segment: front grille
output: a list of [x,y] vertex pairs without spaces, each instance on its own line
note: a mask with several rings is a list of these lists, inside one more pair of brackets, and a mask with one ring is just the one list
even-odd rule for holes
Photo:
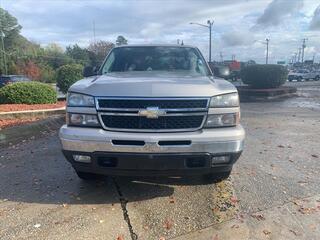
[[149,119],[144,117],[136,116],[120,116],[106,115],[102,115],[101,118],[107,128],[118,129],[127,129],[134,130],[132,129],[151,130],[158,130],[165,129],[169,130],[178,129],[192,129],[200,127],[204,119],[204,115],[188,116],[172,116],[160,117],[156,119]]
[[[108,130],[140,132],[163,132],[186,131],[193,131],[201,128],[205,120],[207,113],[207,107],[209,99],[205,98],[166,98],[162,99],[158,98],[121,98],[97,98],[96,103],[99,117],[103,127]],[[165,115],[160,115],[152,118],[138,113],[142,110],[156,109],[154,108],[164,111]]]
[[117,108],[122,109],[143,109],[151,106],[155,106],[161,109],[183,109],[206,108],[208,103],[208,99],[181,99],[183,100],[176,99],[172,100],[164,99],[165,100],[157,99],[131,99],[133,100],[127,99],[99,99],[98,102],[99,108],[109,109],[113,109]]

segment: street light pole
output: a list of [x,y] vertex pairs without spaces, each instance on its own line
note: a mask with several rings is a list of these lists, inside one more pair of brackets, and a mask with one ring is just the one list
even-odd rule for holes
[[266,64],[268,64],[268,60],[269,48],[269,41],[271,40],[267,38],[266,41],[266,47],[267,45],[266,54]]
[[204,27],[208,28],[209,30],[209,62],[211,62],[211,58],[212,46],[212,26],[214,22],[215,21],[211,20],[213,21],[209,20],[207,21],[207,25],[198,23],[191,22],[190,24],[198,25]]

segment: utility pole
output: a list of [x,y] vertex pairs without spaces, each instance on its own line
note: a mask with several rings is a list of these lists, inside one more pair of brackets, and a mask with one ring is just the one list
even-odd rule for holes
[[266,47],[267,45],[266,54],[266,64],[268,64],[268,59],[269,55],[268,57],[269,53],[269,43],[270,39],[268,38],[266,38]]
[[213,20],[211,21],[212,20],[207,20],[207,25],[198,23],[191,22],[190,24],[198,25],[204,27],[208,28],[209,30],[209,62],[211,62],[211,55],[212,49],[210,48],[212,48],[211,44],[212,40],[212,26],[214,22]]
[[298,51],[298,64],[300,62],[301,50],[301,48],[299,48]]
[[302,44],[302,58],[301,62],[303,63],[304,61],[304,50],[306,47],[306,40],[307,40],[309,39],[305,38],[301,41],[303,41]]

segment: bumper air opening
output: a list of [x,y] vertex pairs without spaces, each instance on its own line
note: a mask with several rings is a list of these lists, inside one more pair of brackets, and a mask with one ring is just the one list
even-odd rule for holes
[[206,166],[206,160],[204,158],[198,157],[191,157],[186,159],[186,166],[189,168],[201,168]]
[[97,160],[99,165],[103,167],[107,167],[112,168],[116,167],[118,163],[118,159],[115,157],[98,157],[98,159]]
[[184,140],[180,141],[160,141],[157,143],[161,146],[178,146],[191,145],[191,141],[189,140]]
[[115,145],[134,146],[144,146],[145,144],[145,142],[144,141],[132,140],[112,140],[112,144]]

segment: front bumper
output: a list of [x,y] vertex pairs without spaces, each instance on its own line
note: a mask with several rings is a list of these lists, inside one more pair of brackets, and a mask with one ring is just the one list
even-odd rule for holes
[[[60,130],[60,138],[64,154],[75,169],[79,171],[110,175],[169,175],[174,176],[188,174],[204,174],[214,172],[222,172],[231,170],[232,166],[239,157],[243,149],[243,145],[245,134],[244,130],[241,125],[234,127],[227,128],[205,129],[193,132],[167,133],[127,133],[106,131],[102,129],[71,127],[64,125]],[[75,162],[73,158],[74,154],[90,156],[92,161],[89,163],[83,163]],[[230,161],[224,163],[215,164],[211,161],[213,156],[230,156]],[[130,145],[138,142],[140,145]],[[120,142],[122,145],[114,144]],[[160,144],[161,143],[166,143],[166,145]]]

